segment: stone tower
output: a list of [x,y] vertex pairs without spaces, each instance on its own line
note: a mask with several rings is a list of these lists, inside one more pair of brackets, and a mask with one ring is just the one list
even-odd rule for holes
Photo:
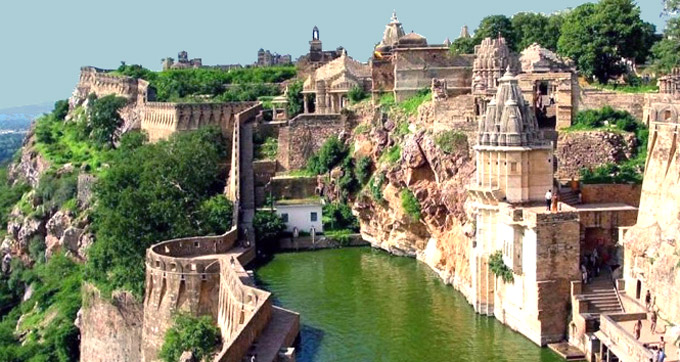
[[312,39],[309,43],[310,45],[310,50],[309,55],[310,61],[315,62],[321,61],[323,58],[323,54],[322,43],[319,34],[319,30],[316,25],[313,29],[313,34]]
[[487,38],[483,40],[481,44],[475,47],[475,58],[473,66],[472,93],[475,97],[476,116],[480,116],[485,114],[487,105],[496,92],[499,78],[501,78],[504,72],[509,66],[515,70],[515,63],[504,38],[500,36],[497,38]]

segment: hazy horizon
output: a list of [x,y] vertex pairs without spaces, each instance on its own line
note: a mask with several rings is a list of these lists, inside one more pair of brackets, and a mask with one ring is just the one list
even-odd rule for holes
[[[511,15],[524,11],[550,13],[589,2],[581,0],[522,0],[511,2],[492,0],[472,5],[451,2],[431,7],[408,1],[374,2],[344,1],[341,6],[330,6],[326,3],[301,0],[296,4],[268,1],[230,3],[211,0],[198,3],[180,2],[175,0],[138,2],[130,0],[121,0],[113,6],[93,5],[93,1],[69,0],[58,2],[42,0],[29,0],[21,2],[8,2],[0,5],[0,27],[4,56],[0,62],[0,109],[51,102],[69,97],[77,82],[80,67],[86,65],[116,69],[122,60],[129,64],[139,64],[158,71],[163,57],[176,57],[179,50],[186,50],[191,58],[202,58],[205,65],[239,63],[243,65],[254,63],[258,49],[263,48],[282,54],[291,54],[294,59],[307,52],[312,29],[316,24],[325,50],[344,46],[350,55],[365,62],[371,54],[373,45],[380,41],[384,28],[395,8],[406,32],[414,31],[426,37],[430,43],[441,43],[448,37],[452,40],[458,37],[461,27],[467,24],[472,32],[483,17],[496,14]],[[665,19],[660,17],[662,0],[638,0],[644,20],[656,24],[658,33],[662,31]]]

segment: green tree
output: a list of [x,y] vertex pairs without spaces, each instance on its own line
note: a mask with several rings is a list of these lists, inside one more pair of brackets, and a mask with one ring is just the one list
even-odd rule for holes
[[112,94],[97,99],[91,94],[89,98],[91,103],[88,109],[88,126],[90,138],[101,146],[112,146],[117,139],[116,131],[124,123],[118,112],[128,101],[124,98]]
[[288,89],[287,97],[288,103],[288,113],[291,118],[298,114],[302,113],[304,105],[304,99],[302,94],[303,86],[303,81],[296,81],[289,84]]
[[60,100],[56,102],[55,103],[53,113],[55,119],[60,120],[64,120],[66,116],[68,113],[69,107],[68,100]]
[[652,64],[655,70],[666,73],[671,71],[675,67],[680,66],[680,20],[677,16],[677,13],[680,9],[680,0],[664,0],[664,15],[669,16],[662,38],[654,44],[651,50],[652,56]]
[[539,13],[525,12],[514,15],[511,20],[514,31],[515,29],[517,44],[517,50],[520,51],[526,48],[532,44],[537,43],[546,48],[554,51],[557,50],[557,43],[560,36],[560,29],[562,24],[563,16],[559,14],[555,14],[547,16]]
[[562,33],[558,42],[558,52],[574,60],[579,70],[589,78],[595,78],[602,83],[606,83],[610,80],[624,73],[626,69],[622,64],[621,59],[634,59],[639,60],[645,57],[649,51],[649,39],[653,37],[653,27],[643,22],[640,17],[640,8],[630,0],[603,0],[597,4],[588,3],[578,7],[568,14],[561,29]]
[[451,43],[450,50],[453,54],[459,55],[462,54],[474,54],[474,49],[477,44],[476,39],[472,37],[465,37],[463,38],[458,38]]
[[173,317],[173,326],[166,332],[159,356],[165,362],[177,362],[184,351],[191,351],[197,361],[209,360],[214,353],[220,341],[220,336],[219,329],[215,324],[210,316],[195,317],[184,313],[179,313]]
[[233,215],[234,211],[232,202],[223,195],[219,194],[207,199],[201,204],[199,209],[203,223],[200,228],[204,234],[210,234],[219,235],[224,233],[232,227]]
[[225,184],[218,164],[227,157],[226,143],[218,129],[205,128],[197,131],[174,134],[169,140],[156,143],[139,145],[139,136],[121,141],[126,146],[116,150],[110,161],[111,166],[98,180],[94,190],[97,201],[92,216],[92,224],[97,240],[88,252],[88,262],[85,275],[106,293],[118,288],[132,291],[137,296],[143,295],[145,274],[143,261],[146,249],[157,242],[175,238],[199,235],[202,225],[210,224],[202,217],[211,217],[215,214],[200,212],[203,202],[222,191]]
[[491,15],[493,16],[488,16],[483,19],[474,34],[475,43],[480,44],[484,38],[495,38],[499,36],[499,34],[504,37],[511,51],[517,51],[517,35],[513,26],[511,19],[503,15]]
[[357,163],[356,170],[356,178],[360,185],[365,185],[370,178],[373,165],[373,163],[370,157],[364,156],[359,159]]
[[325,231],[342,230],[350,230],[354,232],[359,231],[359,223],[357,219],[353,214],[351,209],[347,204],[334,202],[335,203],[328,203],[323,206],[323,218],[322,216],[323,226]]

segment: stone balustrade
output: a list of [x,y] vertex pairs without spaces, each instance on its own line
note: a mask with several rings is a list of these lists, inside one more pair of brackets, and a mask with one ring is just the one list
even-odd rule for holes
[[605,335],[610,343],[606,343],[613,352],[623,360],[628,361],[650,361],[652,358],[652,352],[647,348],[622,326],[619,324],[622,322],[641,320],[647,320],[647,313],[622,313],[618,314],[609,314],[600,316],[600,332]]

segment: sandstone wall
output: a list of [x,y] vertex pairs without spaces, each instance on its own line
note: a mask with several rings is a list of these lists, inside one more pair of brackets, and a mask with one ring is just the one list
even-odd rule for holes
[[680,282],[680,152],[678,152],[678,123],[671,123],[656,122],[651,125],[649,144],[649,153],[645,171],[637,225],[627,232],[625,238],[625,266],[626,292],[630,297],[635,298],[637,285],[639,281],[642,297],[648,289],[656,300],[656,305],[662,317],[676,324],[680,323]]
[[394,88],[397,101],[402,101],[412,96],[422,89],[429,89],[433,78],[446,79],[448,93],[453,96],[470,93],[472,81],[472,64],[475,56],[469,55],[453,55],[448,48],[436,48],[413,48],[401,50],[396,49],[393,58],[395,73]]
[[582,90],[578,105],[578,111],[594,109],[599,109],[605,106],[610,106],[615,109],[627,111],[639,120],[643,120],[645,100],[646,95],[642,93],[623,93],[590,88]]
[[298,177],[278,176],[273,178],[272,179],[272,193],[275,198],[286,199],[302,199],[311,197],[316,195],[315,190],[317,186],[317,177]]
[[115,294],[110,301],[100,297],[98,292],[93,286],[87,285],[84,288],[83,306],[79,314],[77,325],[80,330],[80,361],[85,362],[119,362],[142,361],[141,349],[143,314],[143,305],[127,292]]
[[289,121],[289,126],[280,128],[279,133],[277,161],[283,170],[291,170],[303,168],[310,157],[319,150],[322,144],[331,136],[338,136],[349,127],[347,116],[331,115],[302,114]]
[[637,207],[639,206],[641,194],[642,186],[633,184],[583,184],[581,187],[582,202],[586,204],[589,203],[622,203]]
[[608,163],[619,163],[629,159],[635,152],[637,145],[635,135],[631,133],[619,133],[596,131],[577,131],[575,132],[563,132],[559,134],[555,154],[557,161],[557,170],[554,176],[560,180],[580,179],[579,170],[582,168],[593,168]]

